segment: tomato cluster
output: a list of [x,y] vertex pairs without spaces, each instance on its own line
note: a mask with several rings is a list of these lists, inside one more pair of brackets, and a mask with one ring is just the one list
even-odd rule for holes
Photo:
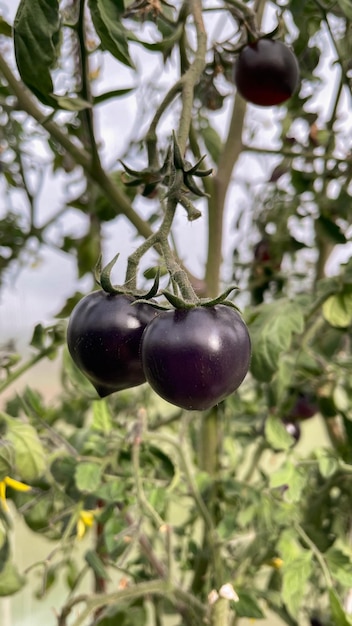
[[67,341],[70,354],[78,367],[92,383],[102,398],[114,392],[139,385],[147,381],[157,394],[171,403],[189,410],[202,410],[211,408],[237,389],[248,372],[251,352],[248,328],[235,308],[224,304],[158,312],[152,304],[137,302],[133,297],[120,294],[109,295],[102,291],[96,291],[83,298],[73,310],[68,324]]

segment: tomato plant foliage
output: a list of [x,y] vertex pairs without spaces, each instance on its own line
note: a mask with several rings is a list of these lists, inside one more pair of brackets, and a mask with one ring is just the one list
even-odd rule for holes
[[[352,471],[351,250],[352,195],[351,122],[351,7],[347,0],[224,1],[20,0],[13,20],[0,8],[0,111],[1,125],[0,286],[9,289],[16,272],[33,267],[49,247],[71,258],[77,270],[77,284],[49,324],[39,320],[33,331],[29,356],[20,356],[14,340],[0,342],[0,596],[20,595],[24,586],[40,583],[34,593],[43,600],[53,586],[60,594],[47,622],[54,626],[175,625],[245,626],[249,618],[298,626],[352,624],[351,475]],[[22,571],[12,550],[13,519],[51,543],[46,557]],[[33,365],[55,360],[61,371],[58,394],[49,400],[40,376],[33,387],[22,384]],[[126,221],[135,234],[121,285],[112,285],[111,274],[118,255],[128,245],[121,234]],[[46,215],[41,187],[49,177],[63,189]],[[112,240],[116,257],[101,269],[97,259],[106,257]],[[60,282],[53,269],[50,283]],[[56,582],[65,580],[65,594]],[[104,146],[113,145],[111,159]],[[104,123],[113,110],[113,123]]]

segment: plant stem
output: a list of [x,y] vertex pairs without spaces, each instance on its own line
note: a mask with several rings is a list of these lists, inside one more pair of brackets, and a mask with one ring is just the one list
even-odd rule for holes
[[319,563],[325,578],[326,584],[330,590],[333,586],[332,579],[330,573],[323,556],[317,547],[314,543],[299,524],[295,524],[296,531],[301,537],[304,542],[311,550]]
[[225,202],[233,169],[242,151],[242,131],[246,110],[246,102],[236,93],[229,129],[226,140],[219,161],[216,175],[212,178],[212,194],[209,200],[208,213],[208,251],[205,277],[208,295],[213,298],[219,293],[220,275],[220,271],[222,260],[223,225]]
[[207,38],[202,15],[202,4],[201,0],[190,0],[190,4],[196,30],[197,42],[197,47],[193,62],[189,67],[186,72],[181,78],[182,84],[182,108],[177,138],[182,154],[185,152],[186,144],[188,140],[192,116],[194,92],[194,88],[199,80],[205,66],[205,62]]
[[7,377],[0,385],[0,393],[4,391],[8,387],[16,380],[38,363],[44,358],[49,356],[53,352],[58,348],[56,347],[50,346],[43,350],[38,354],[33,357],[27,361],[22,365],[15,370],[10,373]]
[[79,146],[76,142],[72,141],[68,134],[61,129],[52,119],[52,115],[46,116],[41,108],[39,108],[28,90],[21,81],[17,80],[3,56],[0,53],[0,72],[6,80],[13,93],[16,97],[18,102],[18,106],[40,124],[49,134],[53,138],[72,156],[77,165],[81,166],[85,171],[98,185],[106,196],[116,208],[116,214],[123,213],[136,229],[139,234],[145,238],[150,236],[153,232],[148,223],[143,220],[133,209],[127,197],[120,189],[113,180],[102,168],[93,166],[91,156],[83,146]]
[[152,519],[155,525],[158,530],[165,525],[164,521],[157,512],[151,505],[147,499],[143,488],[141,475],[140,458],[140,441],[138,436],[133,443],[132,448],[132,460],[135,482],[137,494],[137,498],[141,511],[145,513],[148,517]]

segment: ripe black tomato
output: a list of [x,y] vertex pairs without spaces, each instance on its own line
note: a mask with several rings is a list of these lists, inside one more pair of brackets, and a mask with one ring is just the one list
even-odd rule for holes
[[110,295],[101,290],[90,293],[86,296],[76,305],[70,317],[67,332],[67,345],[72,358],[76,365],[91,382],[100,396],[104,397],[116,391],[136,386],[146,382],[140,359],[140,342],[142,334],[147,324],[154,318],[157,313],[153,307],[147,304],[139,303],[133,304],[134,298],[126,295]]
[[290,48],[280,41],[263,38],[245,46],[241,51],[234,66],[234,82],[239,92],[246,101],[262,106],[271,106],[280,104],[292,96],[297,87],[299,79],[299,69],[297,60]]
[[222,304],[211,307],[198,307],[186,310],[182,309],[163,312],[150,322],[143,333],[141,349],[143,368],[147,380],[156,393],[172,404],[188,410],[204,410],[214,406],[237,389],[248,372],[251,352],[250,338],[246,325],[237,311],[233,308]]

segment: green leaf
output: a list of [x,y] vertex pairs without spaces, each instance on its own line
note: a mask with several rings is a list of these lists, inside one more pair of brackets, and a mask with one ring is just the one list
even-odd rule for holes
[[261,305],[257,310],[256,314],[252,322],[249,320],[249,329],[253,348],[252,353],[251,370],[255,378],[263,382],[269,382],[278,368],[278,363],[281,356],[284,352],[288,351],[291,345],[293,333],[301,333],[304,328],[304,319],[301,307],[296,303],[287,299],[279,299],[274,302]]
[[115,559],[122,554],[129,544],[128,537],[122,532],[126,530],[126,525],[123,518],[117,518],[113,515],[104,525],[104,539],[107,551]]
[[58,107],[72,112],[81,111],[92,107],[91,103],[77,96],[54,96]]
[[282,570],[283,581],[282,590],[282,597],[287,609],[291,616],[297,618],[306,590],[306,584],[312,571],[312,555],[310,551],[304,551],[300,556],[286,564],[284,563]]
[[13,445],[14,455],[15,467],[22,480],[27,482],[31,482],[36,480],[43,476],[47,467],[46,460],[46,455],[44,449],[35,429],[31,425],[17,421],[11,420],[7,425],[7,439]]
[[101,482],[102,470],[102,466],[96,463],[90,462],[81,462],[76,466],[75,473],[75,482],[77,487],[81,492],[92,493],[100,486]]
[[101,432],[108,435],[112,428],[112,417],[106,400],[102,399],[101,400],[97,400],[92,403],[93,411],[93,419],[92,428]]
[[42,324],[37,324],[34,329],[30,344],[30,345],[38,350],[40,350],[44,349],[45,345],[45,330]]
[[88,4],[90,9],[92,20],[96,31],[101,41],[102,48],[110,52],[118,61],[134,69],[134,65],[130,57],[128,46],[127,31],[121,22],[121,11],[117,4],[114,0],[89,0]]
[[0,481],[4,479],[7,476],[12,474],[14,462],[14,452],[13,447],[8,441],[0,440]]
[[346,587],[352,587],[352,561],[351,556],[346,554],[337,548],[332,547],[324,553],[324,557],[333,578]]
[[319,470],[321,474],[324,478],[328,478],[336,472],[338,468],[338,460],[335,455],[333,450],[327,449],[319,448],[315,450],[315,455],[318,461]]
[[329,598],[330,608],[334,626],[351,626],[352,622],[348,618],[341,605],[341,603],[334,589],[329,589]]
[[207,150],[215,164],[217,164],[219,160],[222,149],[222,141],[217,131],[212,127],[212,126],[208,125],[200,129],[200,132]]
[[241,617],[245,617],[255,619],[264,619],[265,616],[258,603],[254,596],[247,591],[243,591],[236,587],[236,592],[240,600],[236,602],[235,607],[236,616]]
[[88,564],[93,570],[96,575],[101,579],[106,580],[110,580],[110,579],[107,573],[104,565],[101,559],[96,552],[92,550],[88,550],[85,555],[85,559]]
[[2,570],[0,574],[0,596],[6,596],[11,595],[15,593],[21,589],[24,585],[25,581],[24,577],[20,575],[16,567],[13,562],[9,560],[5,566]]
[[13,33],[11,25],[0,15],[0,34],[10,38],[11,36],[12,38]]
[[15,53],[18,70],[23,81],[27,86],[38,98],[43,103],[50,106],[56,107],[56,100],[52,97],[53,85],[50,70],[57,62],[60,33],[59,4],[57,0],[21,0],[14,22],[14,39]]
[[265,423],[265,436],[267,440],[274,450],[288,450],[294,443],[294,439],[287,431],[284,425],[281,420],[277,417],[273,415],[269,415]]
[[95,495],[103,500],[108,503],[116,503],[116,501],[122,500],[125,496],[125,485],[122,481],[118,481],[114,480],[112,483],[112,481],[104,484],[95,491]]
[[344,244],[347,242],[346,238],[344,234],[336,222],[321,214],[316,221],[316,228],[317,232],[328,240],[335,244]]
[[270,487],[274,489],[281,487],[285,489],[285,500],[289,502],[298,502],[301,497],[302,491],[306,484],[307,477],[302,468],[296,466],[289,460],[287,460],[284,465],[270,476]]
[[78,392],[85,396],[93,399],[97,399],[97,393],[90,381],[86,378],[75,364],[72,359],[66,346],[63,353],[63,361],[64,369],[63,373],[64,385],[68,380],[78,391]]
[[324,303],[322,307],[323,315],[325,319],[331,326],[339,328],[346,328],[352,324],[352,292],[350,289],[340,293],[330,296]]
[[181,23],[174,28],[170,34],[159,41],[150,43],[141,40],[135,37],[133,33],[129,34],[129,38],[133,41],[140,44],[148,50],[153,51],[158,51],[163,52],[165,60],[169,56],[174,46],[180,39],[183,33],[184,27]]
[[8,536],[4,529],[0,527],[0,571],[1,573],[6,566],[6,564],[10,556],[10,546]]
[[106,101],[112,98],[119,98],[124,96],[127,95],[135,90],[135,86],[130,88],[120,89],[111,90],[107,92],[105,92],[96,96],[94,96],[93,101],[94,105],[97,105]]

